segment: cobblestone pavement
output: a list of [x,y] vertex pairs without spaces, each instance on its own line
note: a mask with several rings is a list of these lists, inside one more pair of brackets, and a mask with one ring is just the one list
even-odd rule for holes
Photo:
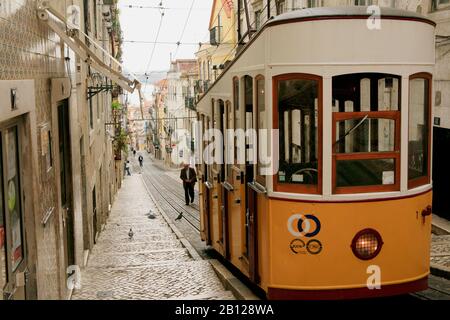
[[438,266],[442,266],[450,270],[450,235],[432,235],[431,254],[431,262]]
[[[118,299],[122,300],[161,299],[234,299],[232,293],[224,289],[208,261],[204,260],[194,260],[175,235],[163,218],[158,212],[156,207],[147,193],[142,179],[144,175],[134,174],[125,178],[122,188],[119,193],[106,226],[90,255],[87,267],[82,272],[81,289],[75,290],[72,299],[77,300],[105,300]],[[155,219],[151,219],[147,216],[150,210],[157,215]],[[131,241],[128,235],[129,229],[133,229],[134,235]]]

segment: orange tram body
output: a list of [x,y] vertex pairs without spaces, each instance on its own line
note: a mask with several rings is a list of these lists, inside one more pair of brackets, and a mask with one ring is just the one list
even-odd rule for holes
[[[197,104],[198,117],[203,129],[217,129],[225,133],[229,129],[256,129],[257,141],[248,137],[240,146],[232,144],[236,138],[224,138],[224,163],[198,162],[201,226],[201,238],[264,291],[269,299],[338,299],[375,297],[407,293],[426,289],[429,270],[432,189],[430,176],[432,97],[431,90],[434,61],[434,23],[416,13],[382,8],[379,29],[368,28],[366,7],[340,7],[301,10],[281,15],[267,22],[242,49]],[[260,153],[251,151],[251,146],[261,147],[265,143],[275,172],[267,175]],[[261,142],[262,129],[275,130],[268,142]],[[246,158],[242,164],[236,156],[241,146],[245,150]],[[208,143],[203,141],[200,147],[202,155],[206,150]],[[231,145],[235,157],[226,157]],[[258,161],[248,161],[251,152]]]

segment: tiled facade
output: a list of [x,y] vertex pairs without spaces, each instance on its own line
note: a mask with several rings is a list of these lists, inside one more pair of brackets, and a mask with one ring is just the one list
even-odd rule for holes
[[[63,79],[61,83],[69,83],[70,95],[66,96],[69,111],[72,178],[72,187],[73,236],[75,263],[83,268],[85,256],[94,245],[93,206],[93,189],[96,188],[97,228],[99,232],[106,219],[115,194],[120,186],[122,174],[122,162],[114,160],[112,141],[106,130],[105,123],[110,122],[111,106],[112,98],[111,93],[100,93],[93,100],[93,128],[90,127],[89,102],[86,97],[87,88],[91,83],[87,65],[79,61],[76,56],[48,26],[38,19],[35,0],[0,0],[0,84],[7,87],[12,80],[32,80],[34,87],[34,106],[28,106],[31,110],[19,117],[22,129],[19,137],[23,149],[27,148],[28,156],[23,154],[19,160],[22,166],[23,184],[29,180],[32,184],[32,192],[23,194],[23,229],[26,245],[27,271],[26,297],[44,299],[66,299],[70,293],[66,285],[66,269],[65,220],[61,205],[60,166],[58,115],[57,109],[59,102],[52,86],[52,79]],[[67,5],[78,4],[82,12],[90,12],[90,26],[97,24],[97,39],[109,39],[102,15],[102,1],[83,1],[49,1],[64,16]],[[42,128],[48,128],[51,133],[51,156],[54,164],[48,171],[41,138]],[[0,128],[11,121],[7,115],[6,102],[0,109]],[[86,11],[83,7],[85,3],[90,6],[90,10]],[[104,44],[107,49],[112,48],[109,41]],[[4,268],[4,264],[0,264],[0,272]],[[97,12],[97,18],[93,17],[93,12]],[[3,292],[0,287],[0,301]],[[22,298],[15,295],[11,298]]]

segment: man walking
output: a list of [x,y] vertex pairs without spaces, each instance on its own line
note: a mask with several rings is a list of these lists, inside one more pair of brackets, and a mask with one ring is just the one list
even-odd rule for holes
[[[183,182],[183,186],[185,191],[185,197],[186,205],[190,205],[189,204],[194,202],[194,194],[195,196],[194,189],[195,184],[197,181],[196,173],[195,169],[189,167],[189,164],[184,164],[183,162],[183,169],[182,169],[180,174],[180,178]],[[191,200],[189,203],[189,199]]]
[[138,173],[142,174],[143,164],[143,156],[141,155],[139,155],[138,159],[140,167],[140,172]]
[[131,176],[130,167],[130,162],[127,160],[125,164],[125,169],[126,171],[128,176]]

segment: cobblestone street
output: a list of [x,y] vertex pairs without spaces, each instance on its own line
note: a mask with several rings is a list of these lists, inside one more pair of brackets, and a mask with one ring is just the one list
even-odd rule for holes
[[[76,300],[97,299],[234,299],[232,293],[224,289],[221,283],[207,260],[194,260],[175,235],[159,212],[147,193],[141,175],[134,174],[125,178],[123,186],[119,193],[106,226],[102,233],[89,258],[88,265],[82,273],[82,288],[74,292],[72,299]],[[156,219],[150,219],[148,215],[150,210],[156,214]],[[134,233],[131,241],[128,234],[131,227]]]
[[431,253],[431,263],[446,268],[450,270],[450,235],[443,235],[439,236],[434,235],[432,236]]

